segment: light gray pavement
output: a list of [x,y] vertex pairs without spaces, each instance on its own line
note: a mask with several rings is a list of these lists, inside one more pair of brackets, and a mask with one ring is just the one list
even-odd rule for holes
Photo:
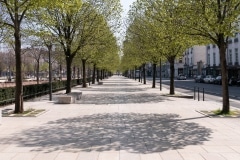
[[[48,101],[46,96],[24,103],[25,109],[31,108],[42,109],[46,109],[46,112],[36,117],[3,117],[0,127],[0,160],[240,160],[240,122],[238,118],[209,118],[204,116],[195,110],[211,110],[221,108],[221,104],[210,101],[200,102],[189,99],[164,97],[169,91],[164,88],[161,92],[157,89],[152,89],[151,84],[143,85],[136,81],[119,76],[114,76],[103,81],[103,85],[92,85],[88,88],[75,87],[73,90],[81,90],[83,93],[82,99],[76,104],[63,105]],[[13,109],[13,105],[7,107]]]

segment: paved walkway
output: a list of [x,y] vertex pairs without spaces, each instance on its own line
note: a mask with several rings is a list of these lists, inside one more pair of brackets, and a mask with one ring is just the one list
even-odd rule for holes
[[169,98],[161,95],[169,93],[165,88],[160,93],[159,89],[152,89],[150,84],[145,85],[133,80],[118,76],[114,76],[103,81],[103,85],[92,85],[88,88],[75,87],[73,90],[79,90],[83,91],[83,97],[77,104],[61,105],[48,101],[46,96],[36,100],[24,103],[26,109],[30,108],[43,109],[48,111],[37,117],[24,117],[20,118],[8,117],[3,117],[0,127],[0,159],[3,160],[240,160],[240,122],[238,118],[209,118],[200,114],[195,110],[211,110],[221,108],[221,104],[211,101],[199,102],[191,99],[175,98]]

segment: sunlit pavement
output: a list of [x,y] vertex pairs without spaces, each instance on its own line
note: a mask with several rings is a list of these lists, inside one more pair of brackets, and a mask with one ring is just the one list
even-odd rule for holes
[[[209,118],[196,111],[201,110],[213,110],[221,108],[221,104],[211,101],[195,101],[192,99],[174,98],[163,96],[170,92],[165,88],[161,91],[151,88],[151,84],[143,85],[137,81],[120,76],[114,76],[103,80],[103,85],[92,85],[88,88],[75,87],[73,90],[81,90],[83,93],[82,99],[74,104],[58,104],[48,101],[48,96],[46,96],[24,103],[25,109],[31,108],[38,109],[45,109],[47,111],[37,117],[3,117],[0,127],[0,159],[3,160],[240,160],[240,127],[238,118]],[[6,107],[13,108],[13,105]],[[57,97],[56,92],[53,97]]]

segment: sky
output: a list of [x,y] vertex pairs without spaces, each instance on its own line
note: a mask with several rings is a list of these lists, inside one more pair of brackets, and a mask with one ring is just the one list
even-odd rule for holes
[[121,4],[123,7],[124,14],[123,12],[124,16],[126,16],[129,9],[129,6],[136,0],[120,0]]
[[122,26],[123,31],[122,29],[123,32],[122,35],[123,37],[125,33],[124,33],[126,29],[126,25],[125,21],[127,17],[127,14],[130,8],[130,4],[131,6],[133,2],[137,0],[120,0],[120,2],[123,8],[122,19],[123,17]]

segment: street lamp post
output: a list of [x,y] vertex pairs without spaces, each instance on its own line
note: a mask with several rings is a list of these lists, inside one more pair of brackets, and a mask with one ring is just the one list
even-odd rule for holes
[[49,100],[52,101],[52,72],[51,57],[51,53],[52,45],[51,44],[47,46],[48,48],[48,54],[49,58],[48,56],[49,60]]
[[10,81],[10,72],[9,67],[7,71],[7,77],[9,83]]
[[162,91],[162,62],[160,57],[160,91]]
[[53,35],[46,34],[43,39],[44,41],[44,43],[48,50],[48,54],[49,68],[49,100],[52,101],[52,67],[51,52],[53,47],[53,43],[54,39]]

